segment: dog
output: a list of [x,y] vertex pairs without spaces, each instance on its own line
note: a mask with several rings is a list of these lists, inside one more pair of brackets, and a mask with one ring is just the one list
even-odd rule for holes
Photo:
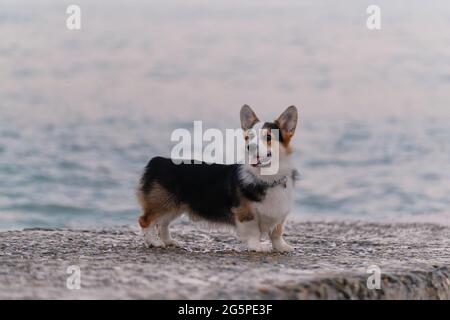
[[[185,212],[194,221],[202,220],[215,225],[224,225],[232,227],[236,232],[238,237],[245,241],[250,251],[263,252],[269,251],[288,252],[294,249],[283,239],[284,224],[293,204],[294,198],[294,187],[297,176],[297,172],[293,166],[291,141],[296,129],[298,118],[298,112],[296,106],[290,106],[274,122],[261,122],[249,105],[244,105],[240,112],[240,119],[245,141],[246,154],[251,161],[241,164],[217,164],[197,163],[193,160],[177,164],[169,158],[155,157],[149,161],[140,180],[137,197],[142,209],[142,214],[139,218],[139,224],[142,229],[145,241],[149,246],[158,247],[177,245],[170,235],[169,224]],[[271,175],[262,175],[262,169],[270,165],[273,157],[271,150],[278,150],[278,172]],[[260,238],[268,234],[273,247],[264,245]]]

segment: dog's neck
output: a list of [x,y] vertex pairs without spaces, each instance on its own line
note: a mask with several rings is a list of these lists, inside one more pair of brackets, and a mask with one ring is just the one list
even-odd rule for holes
[[247,164],[243,165],[240,175],[242,180],[246,184],[255,184],[260,183],[265,184],[269,186],[276,186],[280,184],[285,184],[288,179],[296,180],[298,175],[298,174],[293,165],[292,161],[291,156],[286,156],[279,160],[279,168],[276,174],[269,175],[261,173],[261,168],[252,166]]

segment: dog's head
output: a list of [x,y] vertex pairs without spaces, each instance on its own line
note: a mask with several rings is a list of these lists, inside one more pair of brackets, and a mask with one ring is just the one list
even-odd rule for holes
[[[244,135],[246,150],[250,164],[254,167],[263,167],[270,166],[272,160],[276,155],[280,159],[292,152],[290,142],[295,132],[298,118],[298,112],[295,106],[288,107],[277,119],[272,122],[264,122],[259,120],[255,113],[248,105],[244,105],[241,109],[240,115],[241,125]],[[274,154],[275,151],[279,154]]]

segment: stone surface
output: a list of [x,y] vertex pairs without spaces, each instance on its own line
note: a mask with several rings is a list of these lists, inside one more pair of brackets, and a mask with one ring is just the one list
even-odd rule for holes
[[[332,223],[310,222],[302,223],[290,222],[286,231],[286,240],[296,247],[295,252],[286,254],[248,252],[232,234],[202,229],[194,225],[182,222],[172,227],[174,238],[181,244],[180,248],[146,248],[138,230],[128,227],[100,230],[48,230],[38,229],[0,233],[0,299],[81,299],[134,299],[333,299],[450,299],[450,228],[431,224],[381,224],[350,222]],[[81,269],[81,290],[70,290],[66,288],[67,268],[71,265],[78,265]],[[372,264],[381,268],[381,290],[367,289],[367,269]]]

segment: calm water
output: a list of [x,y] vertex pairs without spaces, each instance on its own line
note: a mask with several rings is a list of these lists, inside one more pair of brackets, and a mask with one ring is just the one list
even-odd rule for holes
[[307,219],[351,219],[421,221],[450,224],[450,4],[446,1],[378,1],[382,11],[382,31],[370,32],[365,27],[367,2],[347,1],[344,7],[324,1],[251,1],[243,3],[236,1],[127,1],[127,6],[118,1],[77,1],[82,10],[82,30],[74,32],[65,28],[65,5],[58,1],[4,0],[0,5],[0,220],[0,230],[39,226],[54,227],[72,226],[85,227],[119,224],[135,224],[138,208],[134,198],[134,190],[142,168],[153,155],[170,155],[170,134],[174,128],[192,128],[194,120],[204,120],[203,127],[233,128],[238,126],[238,112],[242,104],[248,103],[265,119],[272,119],[291,103],[299,106],[301,118],[295,141],[297,166],[302,175],[297,191],[295,215]]

